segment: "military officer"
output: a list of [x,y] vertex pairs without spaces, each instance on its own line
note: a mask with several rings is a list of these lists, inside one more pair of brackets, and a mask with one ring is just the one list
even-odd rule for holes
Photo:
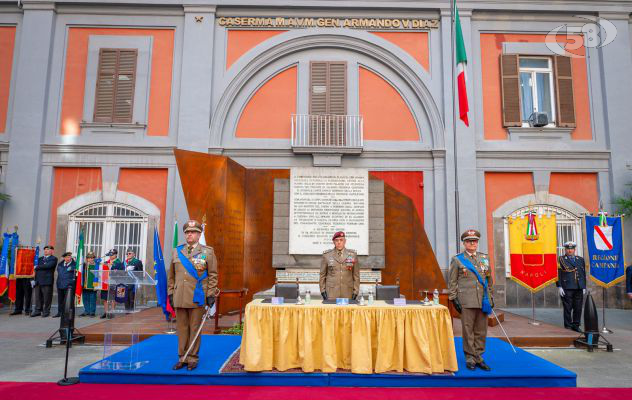
[[[200,337],[193,341],[206,311],[204,306],[212,307],[219,292],[218,285],[217,261],[213,248],[199,243],[202,232],[202,226],[198,221],[190,220],[183,227],[186,243],[177,247],[173,252],[168,281],[168,291],[169,301],[176,310],[179,361],[173,366],[174,371],[187,366],[188,371],[196,368],[199,360]],[[193,346],[186,359],[182,358],[193,342]]]
[[[128,248],[124,262],[125,270],[129,272],[140,272],[144,270],[142,261],[136,258],[134,249]],[[135,302],[135,293],[136,289],[135,285],[127,285],[128,296],[126,297],[125,306],[126,312],[130,312],[133,311]]]
[[333,298],[350,298],[355,300],[359,292],[360,279],[359,272],[360,269],[356,251],[345,248],[346,242],[345,233],[341,231],[335,233],[333,237],[334,248],[324,252],[321,262],[319,283],[321,293],[324,299]]
[[586,291],[586,283],[585,262],[583,258],[575,255],[576,249],[576,243],[572,241],[564,242],[565,255],[558,257],[558,280],[556,284],[562,300],[564,325],[566,329],[571,329],[580,333],[580,327],[583,295]]
[[481,232],[471,229],[464,232],[461,236],[465,251],[453,257],[450,264],[448,285],[449,297],[455,308],[461,315],[463,346],[466,359],[466,367],[473,371],[477,366],[484,371],[492,370],[484,361],[482,357],[485,349],[487,330],[487,315],[493,311],[492,271],[489,261],[488,255],[477,251]]

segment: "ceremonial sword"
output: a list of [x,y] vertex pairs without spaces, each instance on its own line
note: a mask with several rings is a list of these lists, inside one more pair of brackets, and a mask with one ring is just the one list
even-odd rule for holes
[[512,349],[514,353],[517,353],[512,343],[507,334],[498,317],[493,307],[492,306],[492,311],[507,340],[511,346]]
[[180,362],[185,362],[186,359],[188,355],[195,343],[200,334],[205,322],[210,315],[212,307],[205,306],[206,311],[201,322],[199,327],[190,345],[185,354],[181,357]]

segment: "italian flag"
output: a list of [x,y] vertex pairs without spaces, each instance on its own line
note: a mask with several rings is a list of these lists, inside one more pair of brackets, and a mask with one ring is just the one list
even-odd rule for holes
[[76,300],[76,304],[79,305],[81,304],[82,296],[83,271],[84,259],[84,232],[80,230],[78,248],[77,252],[76,263],[77,272],[75,290]]
[[534,213],[529,213],[528,215],[527,226],[526,235],[529,236],[538,236],[538,232],[537,227],[535,215]]
[[173,235],[172,248],[175,249],[178,245],[178,225],[177,218],[174,222],[174,228]]
[[454,1],[455,47],[455,58],[457,70],[458,104],[459,102],[459,115],[464,124],[469,127],[468,113],[469,109],[466,84],[467,80],[466,75],[466,69],[467,59],[461,26],[456,1]]

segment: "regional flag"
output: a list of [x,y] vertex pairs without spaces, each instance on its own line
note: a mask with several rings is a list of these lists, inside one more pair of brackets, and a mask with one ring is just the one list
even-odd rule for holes
[[587,216],[585,218],[586,237],[589,265],[589,273],[590,279],[600,286],[607,288],[617,284],[625,279],[625,265],[623,243],[623,222],[622,217],[606,217],[604,213],[600,213],[599,217]]
[[536,292],[553,282],[557,281],[557,232],[555,215],[547,216],[537,216],[532,212],[528,216],[519,218],[509,218],[509,230],[511,279],[515,281],[532,292]]

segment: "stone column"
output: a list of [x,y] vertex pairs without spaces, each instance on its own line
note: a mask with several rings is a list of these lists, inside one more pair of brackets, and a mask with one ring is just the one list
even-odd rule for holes
[[210,137],[211,98],[213,63],[213,50],[215,19],[215,6],[184,5],[184,28],[183,49],[178,128],[178,148],[193,151],[208,152]]
[[46,110],[48,105],[48,83],[51,60],[52,43],[54,39],[56,14],[54,2],[23,0],[23,20],[19,27],[19,48],[16,47],[17,67],[14,73],[14,105],[11,120],[11,127],[5,191],[12,197],[6,202],[3,212],[3,230],[11,228],[18,224],[22,244],[32,244],[36,240],[39,209],[41,162],[41,145],[44,135]]

